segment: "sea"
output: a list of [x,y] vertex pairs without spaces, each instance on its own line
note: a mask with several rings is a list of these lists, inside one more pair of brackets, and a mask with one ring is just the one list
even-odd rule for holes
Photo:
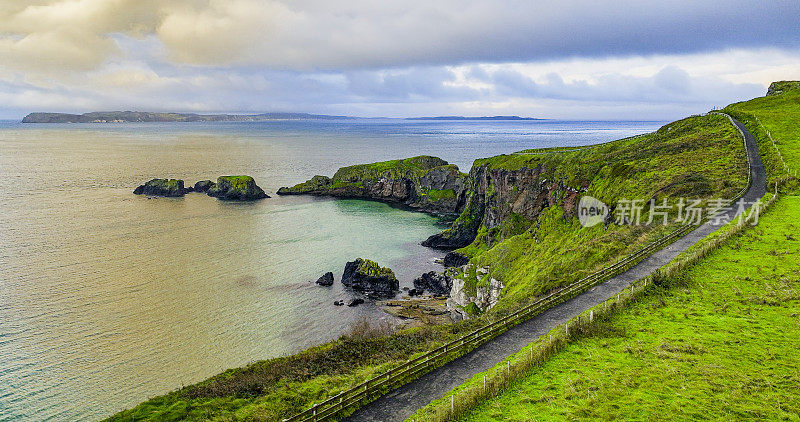
[[[63,421],[98,420],[150,398],[202,380],[226,369],[289,354],[338,338],[357,320],[390,318],[371,302],[353,308],[333,306],[334,301],[352,297],[338,282],[346,262],[362,256],[393,269],[404,287],[425,271],[442,270],[435,260],[444,254],[418,244],[445,226],[437,217],[377,202],[274,195],[278,187],[294,185],[318,174],[331,176],[339,167],[426,154],[441,157],[468,173],[473,160],[530,148],[589,145],[653,131],[665,121],[459,121],[378,119],[192,123],[36,124],[0,120],[0,420]],[[181,178],[189,185],[200,180],[240,174],[251,175],[272,198],[246,203],[224,202],[195,192],[182,198],[149,198],[131,193],[136,186],[154,177]],[[337,279],[334,287],[318,287],[313,280],[331,270]]]

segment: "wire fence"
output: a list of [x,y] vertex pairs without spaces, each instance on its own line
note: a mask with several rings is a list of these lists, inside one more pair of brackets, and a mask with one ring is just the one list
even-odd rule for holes
[[749,224],[754,224],[760,212],[770,207],[778,196],[774,194],[759,211],[752,210],[745,218],[741,219],[722,234],[700,245],[664,267],[661,274],[655,274],[638,280],[616,295],[560,325],[497,365],[469,380],[443,398],[432,403],[414,414],[410,419],[434,422],[455,420],[486,400],[501,393],[515,381],[529,372],[532,368],[545,362],[549,357],[563,349],[571,340],[602,331],[605,327],[597,323],[606,319],[643,295],[648,287],[661,282],[668,277],[674,276],[697,262],[732,236],[741,231]]
[[770,132],[757,116],[753,116],[758,124],[764,131],[767,135],[768,139],[771,141],[774,148],[777,153],[781,163],[786,171],[788,176],[797,176],[796,169],[793,174],[792,171],[786,163],[776,143],[772,137]]
[[[407,383],[465,354],[511,328],[558,304],[570,299],[591,288],[631,268],[647,257],[698,227],[700,225],[684,225],[628,255],[619,261],[588,276],[538,299],[514,312],[435,349],[429,351],[323,401],[287,419],[283,422],[298,422],[321,421],[335,416],[348,409],[356,408],[389,391]],[[751,183],[750,164],[748,159],[747,185],[733,199],[728,201],[725,208],[729,207],[746,193]],[[739,130],[745,143],[744,133]],[[730,118],[733,125],[732,117],[722,114]],[[707,221],[709,216],[702,221]]]

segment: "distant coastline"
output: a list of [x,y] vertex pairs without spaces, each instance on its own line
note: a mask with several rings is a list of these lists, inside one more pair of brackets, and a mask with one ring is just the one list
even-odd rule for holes
[[492,121],[505,120],[550,120],[548,119],[537,118],[527,117],[522,117],[514,115],[515,116],[489,116],[475,117],[453,116],[446,116],[424,117],[406,118],[406,120],[437,120],[452,121],[475,120],[479,121],[484,120]]
[[302,113],[267,113],[248,115],[226,114],[165,113],[128,111],[112,111],[110,112],[92,112],[80,114],[36,112],[29,114],[23,118],[22,123],[118,123],[141,122],[242,122],[278,120],[319,120],[342,119],[353,119],[353,117],[343,116],[321,115]]
[[[80,114],[41,112],[30,113],[22,119],[22,123],[124,123],[147,122],[251,122],[281,120],[327,120],[360,119],[360,117],[300,113],[278,112],[245,115],[241,114],[215,114],[171,113],[127,111],[110,111],[108,112],[92,112]],[[454,116],[408,117],[402,120],[469,121],[491,121],[512,120],[516,121],[543,120],[548,119],[514,116],[488,116],[476,117]]]

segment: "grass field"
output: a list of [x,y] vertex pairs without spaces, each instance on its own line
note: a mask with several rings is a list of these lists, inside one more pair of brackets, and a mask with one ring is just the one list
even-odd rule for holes
[[670,279],[664,287],[653,287],[647,296],[602,323],[602,329],[572,343],[499,396],[485,402],[463,419],[467,421],[506,420],[624,419],[647,420],[701,419],[706,420],[800,420],[800,334],[800,220],[800,196],[782,197],[761,219],[758,226],[728,240],[725,245],[681,275]]

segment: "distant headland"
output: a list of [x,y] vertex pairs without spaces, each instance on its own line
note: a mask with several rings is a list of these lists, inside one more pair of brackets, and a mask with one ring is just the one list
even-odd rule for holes
[[22,123],[117,123],[140,122],[244,122],[278,120],[303,120],[351,119],[353,117],[343,116],[322,115],[303,113],[290,113],[282,112],[247,115],[223,114],[165,113],[129,111],[113,111],[109,112],[92,112],[80,114],[35,112],[23,118]]
[[[121,123],[144,122],[250,122],[280,120],[327,120],[360,119],[360,117],[303,113],[277,112],[254,114],[208,114],[128,111],[109,111],[107,112],[92,112],[80,114],[41,112],[31,113],[24,117],[21,123]],[[454,116],[408,117],[401,120],[473,121],[526,120],[547,120],[537,118],[514,116],[490,116],[476,117]]]
[[453,120],[457,121],[466,120],[489,120],[493,121],[498,120],[548,120],[546,119],[527,117],[522,117],[514,115],[512,116],[489,116],[475,117],[453,116],[446,116],[424,117],[407,118],[406,120]]

